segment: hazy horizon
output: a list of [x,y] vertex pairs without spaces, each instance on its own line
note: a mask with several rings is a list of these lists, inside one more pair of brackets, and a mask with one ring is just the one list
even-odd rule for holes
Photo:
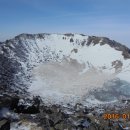
[[14,0],[0,0],[0,14],[1,18],[0,23],[0,41],[4,41],[22,33],[58,33],[81,33],[87,35],[92,35],[106,37],[126,45],[126,46],[130,47],[130,17],[129,13],[130,11],[129,4],[130,6],[130,1],[128,0],[123,1],[121,0],[105,0],[81,0],[58,0],[54,1],[50,0]]

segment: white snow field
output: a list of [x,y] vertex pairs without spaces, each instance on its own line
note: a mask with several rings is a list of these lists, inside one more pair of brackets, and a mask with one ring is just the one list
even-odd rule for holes
[[[39,95],[43,98],[45,102],[52,103],[71,103],[82,102],[89,91],[104,87],[103,84],[110,80],[118,79],[126,81],[130,83],[130,59],[124,59],[121,51],[117,51],[116,49],[109,46],[108,44],[100,45],[101,40],[98,44],[94,45],[92,42],[88,47],[87,45],[83,46],[81,45],[83,41],[87,41],[89,36],[83,36],[78,34],[74,34],[74,36],[67,36],[60,34],[52,34],[44,36],[44,39],[40,38],[35,38],[35,40],[27,39],[23,39],[28,46],[30,50],[29,57],[29,64],[37,66],[31,71],[33,77],[33,81],[29,89],[32,95]],[[45,59],[43,58],[48,55],[49,59],[47,62],[41,63],[37,61]],[[113,62],[118,62],[118,61],[122,64],[117,68],[112,65]],[[38,54],[36,51],[39,47]],[[70,41],[73,39],[72,43]]]

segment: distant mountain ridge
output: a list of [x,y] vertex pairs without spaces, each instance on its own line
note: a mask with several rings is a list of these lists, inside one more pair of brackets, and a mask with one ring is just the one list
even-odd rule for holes
[[[117,50],[124,52],[122,53],[123,55],[126,59],[129,58],[130,58],[130,49],[124,45],[120,44],[122,43],[117,42],[114,40],[110,40],[109,38],[105,37],[89,36],[88,35],[88,40],[86,44],[87,45],[89,46],[91,43],[94,43],[94,45],[98,44],[100,42],[100,45],[108,44],[109,45]],[[12,39],[8,40],[7,40],[4,42],[3,43],[10,41],[14,42],[12,41],[14,40],[20,40],[21,38],[28,39],[34,39],[39,38],[44,39],[46,35],[52,35],[48,33],[31,34],[24,33],[22,34],[21,34]],[[75,34],[71,33],[68,33],[64,34],[57,34],[60,35],[71,37],[74,37]],[[83,41],[82,44],[83,46],[85,43],[85,41]],[[81,34],[78,35],[85,36],[87,35]],[[102,38],[102,42],[99,41],[101,41],[101,40]]]

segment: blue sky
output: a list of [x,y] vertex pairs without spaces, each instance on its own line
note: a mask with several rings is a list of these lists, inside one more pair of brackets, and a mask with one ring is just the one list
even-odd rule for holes
[[65,33],[69,32],[76,33],[83,33],[87,35],[105,36],[127,45],[128,46],[130,47],[130,0],[0,0],[0,41],[11,38],[21,33],[41,33],[45,32],[50,33]]

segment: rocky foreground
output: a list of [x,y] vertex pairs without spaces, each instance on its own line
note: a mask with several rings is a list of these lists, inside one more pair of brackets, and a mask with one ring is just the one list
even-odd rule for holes
[[120,118],[118,119],[114,118],[108,119],[104,119],[104,114],[107,113],[130,113],[130,105],[129,101],[122,101],[120,105],[108,105],[93,107],[82,106],[82,104],[77,104],[73,107],[69,104],[65,106],[59,105],[52,105],[46,106],[39,97],[27,98],[24,97],[22,98],[15,95],[7,95],[5,94],[0,96],[0,130],[52,130],[125,130],[125,129],[129,130],[130,128],[130,117],[125,118],[127,119]]

